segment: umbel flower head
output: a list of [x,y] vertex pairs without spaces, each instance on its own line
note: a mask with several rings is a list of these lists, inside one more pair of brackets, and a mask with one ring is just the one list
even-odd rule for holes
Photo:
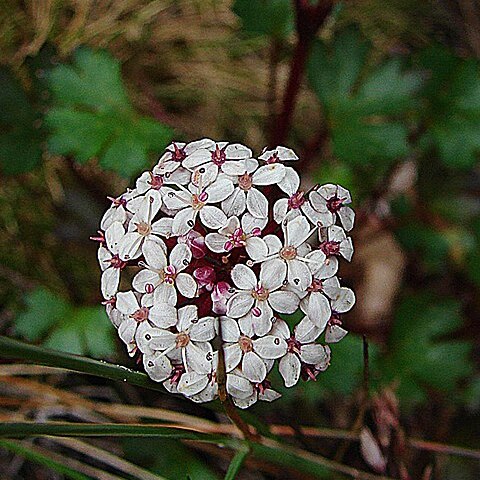
[[[226,378],[226,392],[238,407],[247,408],[259,400],[272,401],[280,396],[272,387],[268,375],[277,367],[287,388],[301,381],[315,380],[330,364],[331,344],[339,341],[348,333],[342,326],[342,314],[350,310],[356,301],[353,291],[341,285],[337,273],[339,261],[352,259],[353,245],[348,233],[353,227],[355,217],[349,192],[337,184],[317,185],[308,191],[302,190],[300,177],[292,166],[298,158],[292,150],[281,146],[263,152],[257,159],[245,145],[203,139],[188,144],[172,142],[151,172],[141,174],[135,188],[114,199],[100,222],[98,258],[102,272],[101,289],[108,315],[131,356],[137,356],[152,380],[162,383],[169,392],[182,394],[195,402],[209,402],[219,395],[218,376],[221,368]],[[296,311],[299,321],[293,326],[291,318]]]

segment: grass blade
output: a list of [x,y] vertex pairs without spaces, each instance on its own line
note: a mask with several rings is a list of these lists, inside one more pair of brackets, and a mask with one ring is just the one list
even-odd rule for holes
[[246,458],[250,450],[247,448],[242,448],[237,451],[232,460],[226,473],[224,480],[234,480],[241,469]]

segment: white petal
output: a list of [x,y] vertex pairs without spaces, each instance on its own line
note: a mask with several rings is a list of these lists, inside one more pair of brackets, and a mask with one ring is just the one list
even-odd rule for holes
[[241,223],[243,231],[250,235],[254,228],[258,228],[263,231],[268,222],[268,218],[257,218],[252,215],[248,212],[246,212],[241,219]]
[[245,211],[246,207],[246,193],[237,187],[230,196],[223,201],[221,205],[224,212],[227,216],[232,216],[241,215]]
[[302,345],[300,353],[300,357],[303,362],[309,364],[314,365],[322,361],[325,356],[325,350],[323,346],[319,344],[310,343],[306,345]]
[[192,184],[203,189],[208,186],[212,184],[217,179],[219,170],[217,165],[210,163],[208,163],[203,165],[196,168],[193,172],[191,176],[192,180]]
[[100,246],[97,252],[97,256],[100,267],[102,271],[103,271],[110,267],[111,265],[110,260],[112,259],[112,255],[108,250],[108,249],[102,246]]
[[167,265],[167,260],[163,249],[160,244],[156,242],[149,239],[146,239],[142,248],[142,253],[144,254],[146,263],[153,268],[159,270],[165,268]]
[[249,237],[246,242],[246,251],[252,260],[260,260],[268,255],[268,248],[264,240],[259,237]]
[[319,337],[323,330],[323,329],[317,327],[308,317],[304,317],[295,327],[295,337],[300,343],[304,344],[313,342]]
[[143,238],[141,235],[136,232],[130,232],[125,234],[125,235],[120,242],[118,248],[119,254],[118,252],[119,257],[123,260],[127,260],[134,259],[140,256],[141,252],[141,245]]
[[226,199],[234,191],[234,187],[232,181],[226,178],[219,178],[211,185],[204,191],[208,194],[207,200],[208,204],[220,202]]
[[114,254],[118,253],[118,249],[120,240],[122,239],[125,234],[125,229],[122,224],[123,223],[117,222],[113,222],[105,232],[105,238],[108,249]]
[[226,174],[232,176],[238,176],[255,171],[258,167],[258,160],[251,158],[246,159],[235,161],[226,161],[222,166],[222,171]]
[[341,242],[346,239],[346,235],[344,230],[340,227],[335,225],[333,225],[328,228],[328,239],[331,241],[337,242]]
[[179,331],[185,331],[191,327],[198,319],[198,310],[196,305],[186,305],[178,310],[178,323],[177,327]]
[[177,311],[175,307],[170,305],[166,303],[160,303],[154,305],[149,312],[149,320],[157,327],[166,329],[173,326],[177,323]]
[[177,273],[185,269],[190,263],[192,256],[191,249],[185,244],[179,243],[174,246],[170,254],[169,261],[170,265],[172,265],[176,270]]
[[263,238],[264,240],[267,245],[268,249],[268,255],[272,255],[279,252],[280,251],[282,247],[282,243],[280,239],[275,235],[271,234],[264,237]]
[[273,150],[268,150],[262,153],[263,154],[257,158],[267,161],[275,154],[280,161],[289,161],[298,160],[298,156],[294,152],[294,151],[288,148],[282,146],[278,146]]
[[285,321],[281,319],[277,319],[273,325],[273,327],[270,333],[271,335],[278,336],[286,340],[290,338],[291,334],[288,325]]
[[238,322],[241,333],[249,337],[253,337],[255,334],[254,325],[253,327],[253,322],[255,318],[251,313],[248,313],[248,314],[238,320]]
[[242,358],[242,352],[237,342],[233,344],[225,347],[224,348],[225,367],[227,373],[231,371],[236,368],[239,364]]
[[261,167],[253,174],[252,181],[254,185],[270,185],[279,183],[283,178],[285,174],[285,166],[280,163],[272,163]]
[[330,304],[327,298],[320,292],[312,292],[309,297],[307,313],[310,320],[313,324],[323,331],[326,325],[330,318],[331,314]]
[[338,313],[344,313],[348,311],[352,308],[355,303],[355,296],[354,292],[350,289],[345,287],[342,287],[339,292],[337,297],[332,300],[332,310]]
[[204,225],[212,229],[218,229],[225,225],[227,221],[227,217],[224,212],[222,212],[219,208],[209,205],[205,205],[200,211],[200,218],[203,224]]
[[244,399],[252,395],[253,391],[253,387],[250,381],[245,378],[241,376],[231,373],[227,375],[226,383],[226,387],[227,391],[231,396],[235,398]]
[[183,272],[181,272],[176,276],[175,283],[177,288],[181,295],[187,298],[191,298],[195,297],[197,290],[197,284],[194,279],[191,275]]
[[154,295],[154,303],[167,303],[174,306],[177,304],[177,296],[176,291],[173,285],[162,283],[155,288]]
[[200,148],[189,155],[183,160],[182,165],[186,168],[191,170],[210,161],[212,159],[210,150],[204,148]]
[[293,313],[297,310],[299,302],[299,298],[295,293],[286,291],[277,291],[270,294],[268,301],[272,308],[276,311],[280,313]]
[[284,380],[286,387],[291,387],[295,385],[298,381],[300,377],[301,367],[301,363],[296,354],[292,353],[288,353],[279,361],[279,371]]
[[340,291],[340,283],[337,277],[332,277],[322,281],[322,290],[325,295],[331,299],[335,298],[339,295]]
[[184,190],[175,190],[169,187],[163,187],[162,190],[163,197],[163,201],[166,207],[171,210],[175,210],[182,209],[186,207],[191,205],[192,199],[192,195]]
[[285,245],[297,247],[307,240],[309,233],[311,229],[310,225],[308,221],[304,216],[298,216],[287,222],[286,229],[286,236]]
[[223,341],[229,343],[237,341],[240,335],[239,327],[237,321],[225,316],[221,316],[219,320],[221,324],[222,337]]
[[273,259],[269,260],[262,263],[260,273],[260,284],[267,289],[271,291],[275,290],[281,287],[286,277],[287,273],[287,267],[286,263],[278,258]]
[[258,400],[269,402],[275,401],[281,397],[281,394],[270,388],[268,388],[263,391],[263,393],[259,392],[258,395]]
[[137,299],[135,295],[131,290],[127,292],[121,292],[117,294],[116,299],[116,306],[119,311],[124,314],[127,315],[133,314],[135,311],[139,309],[139,305]]
[[307,264],[297,259],[294,259],[287,262],[288,268],[288,273],[287,277],[290,284],[293,285],[301,291],[305,291],[312,283],[312,275],[310,270]]
[[158,328],[151,327],[146,321],[139,324],[135,337],[136,342],[141,351],[158,350],[165,350],[175,344],[176,335],[170,331]]
[[221,253],[225,252],[224,246],[228,239],[225,235],[222,235],[218,233],[208,233],[205,238],[205,242],[208,248],[213,252],[217,253]]
[[265,364],[261,358],[254,352],[250,351],[245,353],[243,358],[242,365],[242,371],[246,378],[251,381],[255,383],[261,383],[266,378],[267,372]]
[[185,348],[186,368],[191,369],[199,373],[207,374],[211,372],[212,364],[213,354],[211,350],[206,352],[201,348],[192,342],[190,342]]
[[272,327],[272,323],[275,318],[272,309],[268,303],[269,302],[263,301],[264,302],[257,301],[256,306],[260,309],[261,315],[257,317],[250,313],[246,317],[251,317],[251,321],[253,329],[254,334],[260,337],[264,336],[270,331]]
[[300,178],[296,171],[291,167],[285,167],[285,175],[283,179],[278,183],[279,188],[283,191],[289,196],[291,196],[298,191],[300,184]]
[[177,236],[184,235],[193,228],[197,212],[190,207],[184,209],[177,212],[173,220],[172,227],[172,233]]
[[268,216],[268,202],[264,194],[255,188],[251,188],[247,193],[247,208],[251,215],[257,218],[264,218]]
[[[187,155],[191,155],[194,152],[200,149],[207,149],[214,148],[215,144],[216,143],[212,140],[208,138],[204,138],[199,140],[198,140],[188,143],[184,148],[184,150]],[[181,144],[176,144],[179,145]]]
[[318,265],[314,267],[314,274],[315,278],[321,279],[325,279],[329,278],[333,276],[337,273],[338,269],[338,259],[332,256],[327,258],[322,266],[318,269]]
[[241,264],[235,265],[231,271],[231,276],[232,280],[236,287],[242,290],[250,290],[254,289],[257,285],[257,279],[255,274],[251,268],[245,265]]
[[340,252],[343,257],[348,261],[351,261],[351,259],[353,255],[353,246],[352,241],[350,237],[348,237],[341,242],[340,247]]
[[173,219],[168,217],[164,217],[160,219],[152,224],[152,233],[165,237],[169,238],[172,234],[172,229]]
[[346,231],[350,231],[353,227],[354,223],[355,215],[354,211],[349,207],[343,206],[338,212],[338,214],[340,218],[342,224]]
[[234,233],[240,226],[240,222],[237,216],[233,216],[229,218],[228,218],[227,222],[223,228],[219,229],[219,233],[224,236],[228,236]]
[[190,336],[191,340],[201,342],[206,342],[212,340],[215,336],[215,319],[212,317],[205,317],[198,320],[198,323],[194,323],[190,329]]
[[320,194],[318,190],[317,191],[313,191],[310,193],[308,198],[312,206],[316,211],[320,212],[325,213],[329,212],[326,201],[326,198],[322,195]]
[[120,280],[120,269],[111,267],[105,270],[102,274],[101,279],[101,288],[102,294],[105,299],[109,299],[117,293]]
[[287,350],[287,345],[286,341],[282,338],[273,335],[269,335],[257,339],[253,341],[253,346],[254,350],[261,358],[268,359],[277,359],[281,357],[286,354]]
[[208,382],[208,378],[206,374],[201,374],[194,371],[185,372],[181,377],[177,387],[177,391],[188,397],[200,393],[207,386]]
[[331,325],[327,326],[325,334],[325,341],[328,343],[336,343],[343,339],[346,335],[348,332],[344,329],[338,325],[333,324],[335,325]]
[[256,403],[258,399],[258,393],[255,391],[252,395],[245,399],[233,398],[233,402],[235,406],[241,409],[246,409],[250,407]]
[[244,145],[237,143],[233,144],[229,144],[225,149],[225,154],[228,159],[246,159],[252,157],[252,151]]
[[243,293],[241,292],[234,295],[228,300],[227,305],[227,316],[234,318],[238,318],[242,317],[248,313],[252,308],[254,303],[254,299],[250,293]]
[[120,325],[118,329],[118,334],[120,338],[127,346],[128,352],[130,356],[134,355],[136,346],[135,341],[135,334],[137,329],[138,323],[134,320],[130,318],[126,318]]
[[156,352],[151,355],[143,355],[143,364],[146,372],[152,380],[157,382],[161,382],[167,379],[171,375],[172,371],[172,366],[170,361],[167,357],[159,352]]
[[276,223],[282,223],[286,216],[288,211],[288,199],[282,198],[275,202],[273,210],[273,216]]

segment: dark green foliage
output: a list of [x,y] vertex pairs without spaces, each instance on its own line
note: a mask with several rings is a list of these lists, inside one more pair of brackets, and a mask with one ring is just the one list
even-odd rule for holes
[[119,62],[106,52],[80,48],[75,54],[73,66],[60,65],[53,70],[49,76],[49,84],[52,94],[53,106],[46,116],[46,122],[52,133],[48,141],[49,150],[53,153],[65,155],[73,155],[78,162],[84,163],[93,157],[98,157],[101,166],[127,177],[146,167],[149,162],[149,154],[161,152],[171,140],[172,130],[150,118],[138,115],[132,107],[122,81]]
[[355,165],[380,164],[408,155],[409,149],[407,138],[409,132],[406,117],[415,105],[414,94],[420,86],[420,75],[413,73],[405,73],[399,60],[391,58],[381,65],[370,69],[366,69],[369,47],[355,30],[348,30],[335,37],[331,44],[319,41],[315,42],[308,68],[308,75],[310,83],[322,106],[331,135],[334,153],[341,161]]
[[30,341],[37,341],[41,340],[44,345],[50,348],[76,354],[85,354],[100,358],[105,357],[111,357],[115,349],[113,334],[114,330],[107,318],[103,307],[76,307],[70,304],[60,297],[45,289],[40,288],[33,291],[26,296],[26,309],[16,317],[16,331],[18,335]]
[[265,35],[278,38],[285,37],[294,31],[294,16],[292,4],[291,0],[260,0],[253,2],[249,0],[236,0],[233,6],[233,10],[241,19],[243,31],[250,35],[257,36]]

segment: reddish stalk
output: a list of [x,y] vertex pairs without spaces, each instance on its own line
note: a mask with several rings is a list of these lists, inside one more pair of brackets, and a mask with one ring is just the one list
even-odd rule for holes
[[284,143],[288,135],[295,106],[302,81],[306,65],[313,41],[319,29],[325,21],[330,13],[333,6],[333,0],[319,0],[319,3],[315,5],[310,5],[309,0],[294,0],[297,40],[291,60],[290,73],[283,99],[281,112],[272,128],[271,140],[273,146]]

